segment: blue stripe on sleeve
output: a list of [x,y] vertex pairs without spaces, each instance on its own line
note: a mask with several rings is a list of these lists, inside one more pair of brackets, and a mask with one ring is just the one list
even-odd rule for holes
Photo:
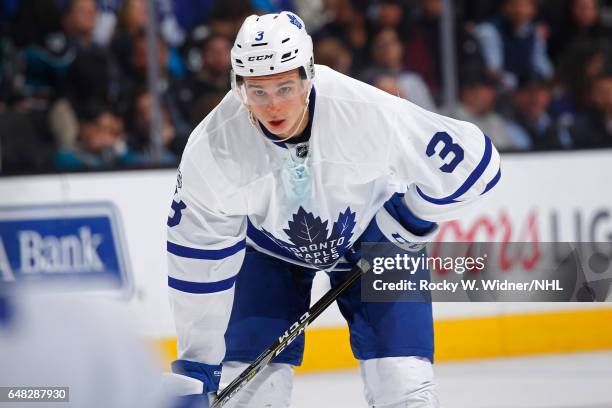
[[501,177],[501,168],[500,168],[497,173],[495,177],[488,183],[485,189],[481,195],[483,195],[486,193],[496,185],[499,181]]
[[399,222],[401,226],[410,232],[417,235],[424,235],[430,231],[435,227],[435,223],[430,221],[424,220],[416,216],[402,201],[404,194],[395,193],[384,205],[384,207],[392,218]]
[[243,240],[229,247],[215,250],[207,250],[187,247],[167,241],[167,250],[168,252],[180,257],[196,259],[217,260],[223,259],[235,254],[246,247],[246,240]]
[[478,180],[483,174],[490,162],[493,149],[491,139],[484,134],[485,142],[485,150],[482,158],[480,162],[466,180],[459,188],[459,189],[449,196],[442,198],[434,198],[429,196],[422,192],[418,185],[416,188],[418,194],[425,200],[434,204],[441,205],[449,204],[458,202],[455,199],[467,192]]
[[212,282],[193,282],[176,279],[168,276],[168,286],[174,289],[184,292],[196,294],[213,293],[223,291],[229,289],[234,285],[237,275],[224,280]]

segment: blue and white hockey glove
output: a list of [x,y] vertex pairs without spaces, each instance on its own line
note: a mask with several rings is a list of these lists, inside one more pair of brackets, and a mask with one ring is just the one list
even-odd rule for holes
[[221,376],[222,365],[211,365],[185,360],[177,360],[172,363],[172,371],[177,374],[179,374],[200,380],[203,384],[203,393],[217,392]]
[[172,363],[172,369],[173,373],[166,373],[163,378],[163,386],[164,392],[175,400],[175,406],[180,407],[188,407],[193,406],[204,407],[208,406],[209,395],[213,395],[218,390],[222,365],[209,365],[186,360],[177,360]]
[[395,193],[377,213],[375,217],[376,225],[385,238],[392,243],[407,251],[413,252],[417,252],[424,248],[425,244],[431,241],[438,229],[438,224],[430,221],[424,220],[416,216],[408,207],[406,203],[404,194]]
[[395,193],[377,213],[357,242],[353,246],[344,256],[350,262],[357,262],[361,257],[361,242],[387,242],[392,243],[401,248],[402,250],[415,253],[421,251],[427,243],[431,241],[438,229],[438,225],[434,222],[424,220],[419,218],[410,211],[405,202],[404,194]]

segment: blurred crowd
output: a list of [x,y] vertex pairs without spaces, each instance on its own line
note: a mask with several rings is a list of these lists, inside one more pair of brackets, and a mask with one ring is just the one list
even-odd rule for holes
[[230,52],[233,40],[245,16],[291,9],[302,17],[315,42],[315,62],[329,66],[423,107],[478,124],[501,151],[530,151],[612,147],[612,0],[453,0],[453,35],[458,90],[455,104],[445,100],[445,70],[449,65],[440,46],[443,0],[0,0],[0,130],[1,172],[99,169],[152,166],[151,130],[153,99],[148,78],[149,62],[147,28],[149,14],[156,16],[158,80],[153,84],[161,102],[160,126],[163,143],[162,159],[154,164],[176,166],[191,130],[210,112],[229,90]]

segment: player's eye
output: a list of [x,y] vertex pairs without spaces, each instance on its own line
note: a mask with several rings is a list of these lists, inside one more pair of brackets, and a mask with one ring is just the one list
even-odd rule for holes
[[258,97],[262,97],[266,95],[266,92],[261,89],[255,89],[254,91],[253,89],[253,94]]
[[279,96],[281,96],[285,97],[290,96],[293,92],[293,88],[288,86],[284,86],[280,88],[279,87],[278,92]]

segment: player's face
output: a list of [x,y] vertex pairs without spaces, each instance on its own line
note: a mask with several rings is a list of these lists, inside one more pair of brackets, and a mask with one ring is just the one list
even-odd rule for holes
[[308,118],[306,117],[302,120],[304,114],[306,95],[308,91],[308,82],[300,78],[298,70],[294,70],[284,73],[268,76],[244,78],[244,91],[246,95],[247,104],[257,119],[272,133],[280,137],[286,137],[296,133],[299,127],[305,127]]

